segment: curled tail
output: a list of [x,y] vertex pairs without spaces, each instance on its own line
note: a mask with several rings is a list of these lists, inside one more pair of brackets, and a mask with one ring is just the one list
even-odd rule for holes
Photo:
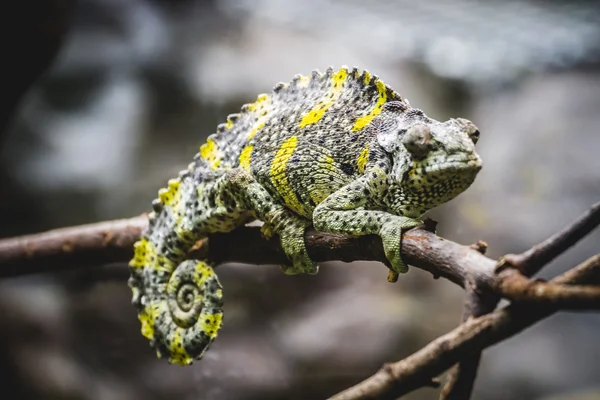
[[185,260],[186,253],[200,237],[191,224],[192,214],[186,207],[196,190],[185,190],[186,182],[179,179],[170,181],[168,189],[162,189],[159,193],[159,199],[153,203],[155,212],[151,214],[149,227],[134,245],[134,256],[130,263],[130,276],[128,284],[133,293],[132,304],[136,307],[141,325],[141,332],[155,349],[159,358],[165,357],[172,363],[188,365],[201,358],[216,337],[222,324],[222,287],[211,266],[205,262],[196,260]]

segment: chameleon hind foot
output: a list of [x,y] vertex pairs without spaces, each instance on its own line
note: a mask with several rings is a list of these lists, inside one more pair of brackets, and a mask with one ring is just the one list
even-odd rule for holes
[[294,218],[286,223],[284,228],[279,233],[281,245],[292,265],[280,265],[283,272],[288,275],[306,274],[313,275],[318,273],[319,267],[316,262],[310,259],[306,247],[304,238],[306,229],[311,223],[298,218]]
[[261,229],[263,236],[269,238],[276,234],[279,235],[281,245],[291,265],[281,265],[283,272],[289,275],[305,274],[316,274],[319,266],[309,258],[304,241],[304,233],[311,222],[294,214],[282,204],[278,204],[264,187],[256,181],[254,177],[246,171],[241,169],[232,169],[222,179],[223,186],[231,189],[231,194],[239,203],[244,205],[247,209],[253,211],[264,224]]
[[[290,263],[282,264],[279,266],[286,275],[296,275],[304,273],[314,275],[318,273],[319,267],[315,262],[311,260],[306,249],[304,237],[306,229],[310,224],[307,220],[306,222],[298,218],[288,218],[288,221],[279,224],[286,227],[280,228],[279,235],[280,244]],[[261,232],[266,239],[270,239],[276,233],[270,224],[265,223],[261,228]]]

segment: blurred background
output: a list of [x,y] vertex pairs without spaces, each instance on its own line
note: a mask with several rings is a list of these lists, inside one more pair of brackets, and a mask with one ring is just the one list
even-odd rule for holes
[[[434,119],[463,116],[475,122],[482,132],[478,147],[485,164],[473,186],[455,200],[431,212],[441,236],[466,244],[485,239],[490,257],[522,251],[563,227],[600,198],[600,3],[593,1],[515,1],[439,0],[423,2],[404,0],[82,0],[75,2],[54,0],[56,17],[46,9],[28,8],[26,18],[47,18],[54,33],[68,25],[59,53],[48,71],[23,95],[0,140],[0,236],[7,237],[71,225],[134,216],[147,211],[159,188],[188,164],[200,145],[225,117],[294,74],[347,65],[370,70]],[[156,359],[140,332],[127,283],[126,265],[0,280],[0,385],[4,398],[59,399],[322,399],[370,376],[385,362],[401,359],[458,324],[464,294],[460,288],[414,268],[393,285],[386,282],[387,271],[381,263],[325,263],[317,276],[285,277],[276,266],[222,265],[218,270],[225,294],[225,318],[222,332],[202,361],[184,369]],[[473,398],[484,400],[519,399],[600,399],[600,315],[560,313],[485,352]],[[543,271],[544,278],[554,276],[600,251],[600,232],[595,232]],[[4,34],[4,40],[26,56],[39,54],[25,36]],[[412,400],[437,399],[438,391],[427,387],[405,397]],[[4,72],[3,82],[14,82],[13,72]]]

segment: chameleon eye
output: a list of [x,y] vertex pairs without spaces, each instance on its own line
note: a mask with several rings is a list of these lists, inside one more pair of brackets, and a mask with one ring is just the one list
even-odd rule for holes
[[476,130],[470,133],[469,132],[469,136],[475,145],[477,143],[479,138],[480,134],[479,130]]

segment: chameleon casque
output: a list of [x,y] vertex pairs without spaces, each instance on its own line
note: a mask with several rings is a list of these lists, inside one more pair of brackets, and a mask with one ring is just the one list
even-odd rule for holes
[[134,247],[134,257],[130,262],[129,285],[133,293],[132,303],[137,309],[142,333],[157,351],[157,355],[177,364],[187,365],[201,358],[216,336],[222,324],[222,287],[208,262],[187,259],[186,254],[198,240],[214,232],[227,232],[256,219],[263,221],[262,232],[266,237],[277,234],[290,263],[282,268],[286,274],[317,274],[318,266],[308,257],[303,235],[311,223],[318,231],[354,235],[376,234],[380,236],[393,275],[407,272],[407,267],[401,256],[401,232],[422,223],[418,218],[426,211],[452,199],[470,186],[483,164],[474,147],[480,134],[473,122],[460,118],[439,122],[412,107],[391,88],[369,72],[344,67],[336,71],[330,67],[323,73],[314,70],[309,77],[298,75],[289,83],[276,84],[271,94],[261,94],[254,103],[244,105],[239,114],[230,115],[205,142],[191,164],[159,192],[149,216],[149,225]]

